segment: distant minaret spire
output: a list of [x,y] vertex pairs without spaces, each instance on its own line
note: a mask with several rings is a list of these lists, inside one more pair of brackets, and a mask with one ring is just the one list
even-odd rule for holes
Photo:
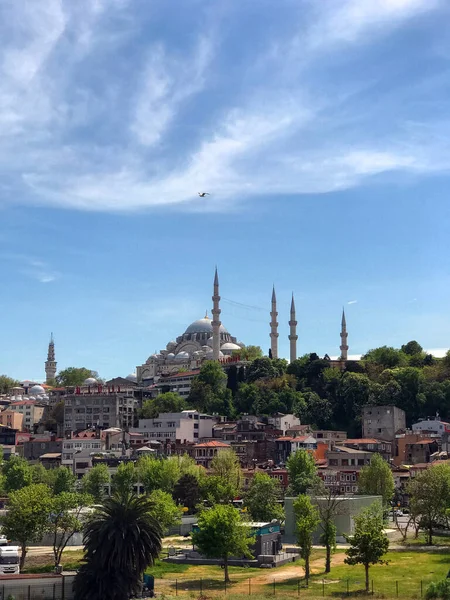
[[290,343],[290,361],[291,363],[297,359],[297,344],[298,336],[296,330],[297,325],[295,308],[294,295],[292,294],[291,306],[290,311],[290,319],[289,323],[290,329],[289,339]]
[[271,304],[271,314],[270,312],[271,320],[270,324],[271,330],[270,334],[271,342],[271,354],[273,359],[278,358],[278,336],[279,338],[278,329],[278,325],[277,318],[278,314],[277,309],[277,304],[275,290],[274,285],[273,288]]
[[212,297],[213,303],[212,315],[213,315],[212,323],[213,335],[213,360],[219,360],[220,354],[220,325],[221,327],[220,315],[221,311],[219,305],[220,301],[218,271],[217,273],[217,266],[215,270],[214,285],[214,292]]
[[52,332],[48,348],[48,353],[47,360],[45,363],[46,382],[47,384],[55,378],[57,369],[57,363],[55,359],[55,353],[53,333]]
[[343,307],[341,325],[341,331],[340,335],[341,339],[341,343],[340,347],[341,353],[341,360],[348,360],[348,351],[349,347],[347,343],[348,333],[347,334],[345,312]]

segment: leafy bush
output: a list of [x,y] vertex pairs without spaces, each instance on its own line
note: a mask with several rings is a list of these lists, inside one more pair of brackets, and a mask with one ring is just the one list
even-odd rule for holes
[[428,587],[426,593],[426,600],[439,599],[446,600],[450,600],[450,579],[446,579],[441,581],[436,582],[432,582]]

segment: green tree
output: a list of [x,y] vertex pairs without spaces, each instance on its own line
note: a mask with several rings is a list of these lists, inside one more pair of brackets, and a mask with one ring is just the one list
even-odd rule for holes
[[205,361],[201,367],[200,372],[192,381],[190,394],[187,400],[189,405],[193,406],[202,412],[224,415],[230,418],[234,413],[234,408],[232,402],[232,395],[231,390],[226,387],[227,381],[227,376],[219,362],[212,361]]
[[254,382],[259,379],[272,379],[283,375],[286,371],[287,363],[280,360],[268,358],[269,357],[264,357],[260,358],[256,358],[248,368],[246,378],[248,383]]
[[254,543],[254,539],[250,536],[248,528],[244,525],[239,513],[233,506],[218,505],[210,509],[201,512],[198,519],[198,530],[193,532],[192,537],[193,544],[199,549],[200,553],[208,558],[219,558],[223,560],[225,582],[229,582],[228,561],[230,557],[237,556],[242,556],[251,557],[250,546]]
[[82,478],[81,483],[81,488],[84,493],[92,496],[95,503],[100,503],[106,496],[105,488],[110,482],[110,475],[106,464],[101,463],[92,467]]
[[12,455],[9,459],[3,463],[2,473],[4,478],[3,482],[5,491],[9,494],[10,492],[19,490],[29,485],[33,482],[33,470],[25,459],[16,455]]
[[240,356],[241,360],[252,361],[263,357],[263,352],[260,346],[249,345],[243,347],[239,350],[235,350],[232,352],[232,356]]
[[2,531],[7,538],[17,541],[21,547],[20,568],[22,570],[27,552],[27,544],[40,541],[45,531],[48,521],[51,498],[50,489],[44,484],[30,484],[9,494],[8,510],[5,516],[1,519]]
[[16,380],[5,375],[0,375],[0,394],[5,394],[9,392],[13,387],[17,387],[20,386],[20,382]]
[[187,474],[181,476],[174,488],[173,497],[178,504],[187,508],[188,508],[191,513],[197,505],[200,499],[200,491],[199,480],[195,475],[187,473]]
[[64,466],[60,466],[59,468],[53,469],[50,472],[51,477],[49,481],[49,484],[52,489],[54,495],[57,495],[63,492],[73,492],[75,489],[76,476],[73,474],[72,470]]
[[385,564],[382,558],[388,550],[389,546],[389,541],[384,531],[383,524],[383,513],[381,503],[375,503],[364,510],[358,515],[354,517],[355,527],[354,536],[343,535],[350,546],[346,551],[347,556],[345,563],[351,565],[363,564],[365,569],[365,589],[368,594],[369,590],[369,569],[371,565],[378,564]]
[[363,361],[375,363],[385,369],[388,368],[393,368],[407,365],[407,360],[405,354],[400,350],[390,347],[385,346],[369,350],[362,358]]
[[386,461],[377,453],[372,456],[370,465],[365,466],[361,469],[358,480],[358,489],[361,494],[376,495],[382,496],[384,510],[388,507],[393,497],[395,489],[395,484],[391,469]]
[[98,377],[98,373],[84,367],[79,368],[73,367],[69,367],[59,372],[56,378],[57,384],[64,387],[71,386],[79,386],[83,385],[84,381],[89,378],[93,377],[97,379]]
[[424,351],[422,347],[417,341],[413,340],[404,345],[401,346],[401,351],[405,354],[411,356],[415,355],[420,354]]
[[224,481],[228,482],[234,492],[233,497],[237,496],[239,493],[242,485],[243,477],[242,470],[240,466],[239,459],[232,448],[228,449],[219,450],[211,462],[210,469],[212,475],[220,478]]
[[143,573],[148,566],[153,564],[161,550],[162,529],[152,514],[153,504],[147,497],[130,494],[122,497],[116,495],[106,500],[85,526],[84,541],[85,556],[84,563],[78,571],[74,584],[74,600],[127,600],[134,594],[138,593]]
[[331,569],[331,557],[336,548],[336,535],[337,529],[335,523],[335,517],[341,513],[341,505],[344,500],[331,488],[327,488],[321,480],[315,487],[313,500],[317,507],[320,519],[321,538],[320,541],[324,545],[326,550],[325,573],[329,573]]
[[167,392],[157,396],[157,397],[147,400],[143,403],[140,416],[144,419],[157,418],[160,413],[179,413],[186,409],[187,406],[185,400],[178,394],[174,392]]
[[201,479],[199,488],[201,498],[213,506],[219,504],[229,504],[237,495],[236,487],[224,477],[209,475]]
[[154,517],[160,525],[164,534],[172,527],[180,523],[181,520],[182,510],[178,507],[170,494],[161,490],[154,490],[149,497],[153,505],[152,513]]
[[159,489],[172,494],[176,483],[180,477],[180,465],[176,456],[163,459],[146,456],[139,459],[137,466],[137,470],[139,474],[139,480],[143,485],[147,493],[151,493],[154,490]]
[[112,492],[121,495],[133,492],[134,487],[138,479],[138,472],[133,462],[127,463],[120,463],[117,470],[116,474],[113,475],[112,480]]
[[411,512],[416,515],[420,515],[420,523],[422,528],[425,529],[428,544],[432,546],[434,530],[436,523],[444,522],[447,511],[450,507],[450,467],[446,464],[438,464],[423,471],[411,480],[408,487],[408,492],[410,496],[410,500]]
[[288,459],[286,465],[288,471],[289,481],[288,495],[297,496],[306,492],[309,488],[313,488],[317,484],[318,478],[317,471],[313,455],[306,450],[300,449],[288,456]]
[[310,558],[312,550],[313,538],[313,532],[317,529],[320,519],[317,507],[313,505],[309,496],[305,495],[300,495],[294,502],[294,506],[296,529],[297,542],[300,547],[300,554],[305,563],[305,580],[308,585],[310,574]]
[[60,564],[63,551],[75,533],[82,530],[83,524],[81,517],[83,509],[92,504],[92,498],[87,495],[63,491],[51,498],[50,503],[48,520],[46,528],[52,537],[54,560],[55,567]]
[[253,521],[270,521],[273,519],[283,519],[284,515],[282,506],[277,502],[282,496],[280,486],[278,482],[265,473],[255,473],[244,496],[244,503]]
[[302,392],[303,403],[297,405],[299,409],[297,409],[295,413],[303,422],[308,423],[318,428],[325,428],[331,425],[333,414],[333,408],[330,402],[327,398],[321,398],[316,392]]

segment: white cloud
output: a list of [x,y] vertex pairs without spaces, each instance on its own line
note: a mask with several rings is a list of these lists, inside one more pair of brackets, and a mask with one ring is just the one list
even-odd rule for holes
[[350,300],[352,301],[348,301],[347,304],[350,305],[355,304],[359,301],[355,300]]
[[191,96],[201,91],[205,83],[205,74],[212,57],[212,44],[208,38],[201,38],[193,57],[181,60],[168,56],[164,48],[160,45],[151,49],[143,80],[142,88],[138,93],[133,120],[130,129],[140,143],[146,146],[150,146],[160,141],[161,137],[174,117],[181,104]]
[[370,34],[384,33],[400,25],[406,20],[432,10],[438,6],[439,0],[338,0],[332,3],[318,3],[315,8],[319,10],[318,22],[312,27],[306,37],[306,46],[312,49],[318,49],[330,47],[337,43],[353,43],[361,41],[366,42]]

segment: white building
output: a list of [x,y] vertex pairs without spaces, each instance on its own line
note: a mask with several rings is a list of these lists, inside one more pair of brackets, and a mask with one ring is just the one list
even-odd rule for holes
[[440,420],[438,414],[435,418],[429,417],[426,419],[422,419],[412,425],[412,429],[414,433],[430,433],[435,434],[441,436],[446,432],[450,432],[450,423]]
[[17,402],[11,402],[8,408],[9,410],[18,412],[23,415],[23,423],[22,427],[26,430],[32,431],[34,425],[40,421],[43,415],[44,409],[43,405],[39,405],[33,400],[21,400]]
[[211,438],[213,434],[213,427],[217,422],[217,418],[212,416],[201,414],[194,410],[187,410],[180,413],[161,413],[158,418],[150,419],[140,419],[138,427],[129,431],[143,434],[144,439],[150,441],[163,441],[196,442],[203,438]]
[[300,419],[292,414],[288,414],[278,413],[273,416],[268,418],[268,423],[276,429],[281,430],[283,435],[285,435],[287,431],[291,429],[295,426],[301,425]]

